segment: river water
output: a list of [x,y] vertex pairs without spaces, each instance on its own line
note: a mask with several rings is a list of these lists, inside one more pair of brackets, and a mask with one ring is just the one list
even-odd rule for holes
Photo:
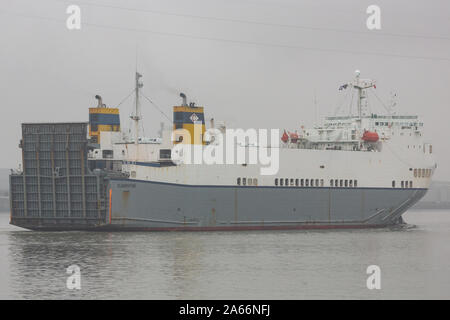
[[[403,215],[411,227],[395,230],[386,229],[370,230],[214,232],[176,232],[146,233],[32,232],[9,226],[9,214],[0,214],[0,298],[5,299],[315,299],[450,299],[450,212],[441,210],[413,210]],[[381,289],[368,290],[366,281],[369,276],[366,272],[368,265],[377,265],[380,269]],[[81,289],[68,290],[66,268],[76,264],[80,269]]]

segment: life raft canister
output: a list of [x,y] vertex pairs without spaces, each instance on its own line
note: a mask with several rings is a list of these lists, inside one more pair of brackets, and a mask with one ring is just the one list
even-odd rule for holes
[[379,140],[379,136],[377,132],[368,131],[364,131],[362,138],[363,141],[368,142],[377,142]]

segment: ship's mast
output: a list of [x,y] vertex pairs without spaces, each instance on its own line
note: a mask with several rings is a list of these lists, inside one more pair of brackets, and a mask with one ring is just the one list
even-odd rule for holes
[[362,109],[366,104],[366,89],[370,88],[375,86],[375,82],[374,80],[366,79],[360,79],[360,71],[356,69],[355,74],[355,79],[350,85],[357,90],[357,94],[358,98],[357,101],[357,106],[358,118],[360,122],[362,118],[363,117],[363,113]]
[[363,108],[367,106],[366,95],[366,89],[370,88],[375,86],[375,81],[368,79],[360,79],[360,71],[356,69],[355,74],[355,78],[353,82],[346,84],[357,90],[357,121],[360,129],[362,129],[362,119],[364,115]]
[[139,107],[140,107],[139,96],[140,98],[139,89],[143,87],[143,83],[139,81],[142,76],[140,73],[136,72],[135,77],[135,110],[134,115],[129,116],[133,121],[134,119],[135,127],[135,137],[134,141],[136,148],[136,160],[138,160],[138,152],[139,126],[139,122],[141,119]]
[[136,71],[135,84],[135,113],[130,118],[135,121],[135,142],[136,146],[138,144],[139,132],[139,121],[141,120],[139,108],[140,107],[139,98],[139,89],[143,87],[143,83],[138,80],[143,76],[137,72]]

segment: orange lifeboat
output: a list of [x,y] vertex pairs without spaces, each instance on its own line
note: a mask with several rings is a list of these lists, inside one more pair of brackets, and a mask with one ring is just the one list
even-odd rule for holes
[[287,133],[286,132],[285,130],[284,132],[281,139],[284,143],[287,143],[289,139],[289,137]]
[[379,139],[379,134],[378,136],[377,132],[368,131],[364,131],[362,138],[363,141],[368,142],[377,142]]

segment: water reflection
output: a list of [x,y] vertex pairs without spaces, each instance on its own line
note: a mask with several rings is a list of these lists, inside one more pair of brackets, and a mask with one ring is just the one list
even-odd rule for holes
[[[450,247],[446,245],[450,239],[450,220],[448,215],[441,214],[433,221],[428,213],[415,220],[419,228],[396,230],[312,231],[275,232],[153,233],[26,232],[0,228],[0,272],[6,276],[5,288],[0,288],[0,296],[6,294],[6,298],[39,299],[208,299],[269,298],[278,299],[323,298],[422,298],[425,293],[427,297],[450,298]],[[369,264],[379,264],[383,273],[382,290],[375,292],[365,288],[366,269]],[[66,285],[66,268],[74,263],[81,268],[81,290],[67,290]]]

